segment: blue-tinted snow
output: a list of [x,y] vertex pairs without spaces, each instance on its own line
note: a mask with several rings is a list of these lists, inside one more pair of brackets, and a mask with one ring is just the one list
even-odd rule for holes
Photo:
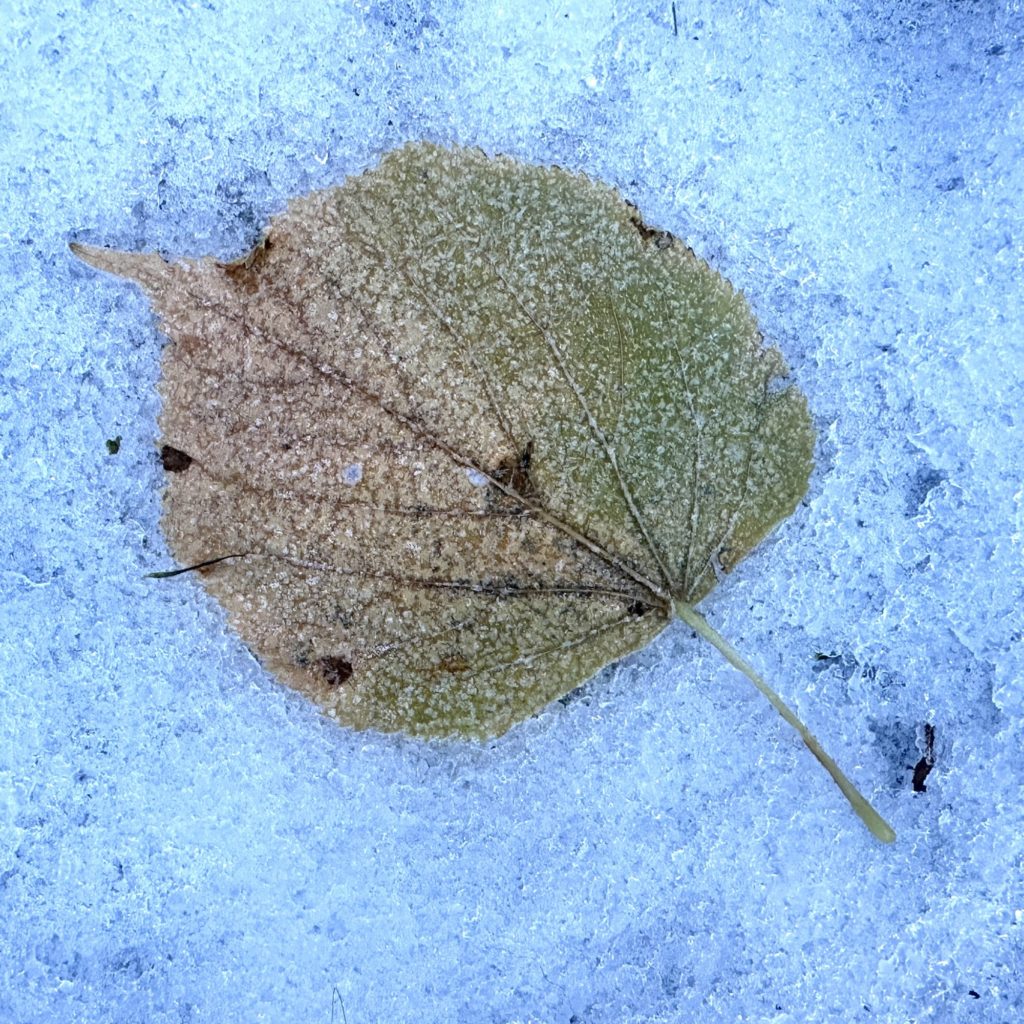
[[[1024,14],[1017,3],[608,3],[295,3],[6,1],[0,21],[0,343],[3,507],[0,511],[0,1020],[16,1022],[324,1022],[527,1022],[998,1022],[1024,1020],[1022,536],[1024,309]],[[808,394],[821,437],[808,501],[703,609],[776,683],[900,833],[893,849],[875,843],[788,728],[716,654],[676,627],[651,648],[490,746],[428,744],[339,731],[266,677],[192,579],[145,580],[170,562],[159,532],[154,384],[161,343],[140,294],[73,261],[67,240],[238,256],[288,196],[340,181],[404,139],[460,141],[579,169],[618,185],[655,224],[673,229],[745,291]],[[923,794],[911,789],[928,722],[935,727],[935,765]]]

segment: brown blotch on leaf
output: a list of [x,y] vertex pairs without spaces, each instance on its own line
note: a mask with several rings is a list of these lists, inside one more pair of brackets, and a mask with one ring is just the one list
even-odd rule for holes
[[648,226],[637,209],[632,204],[628,204],[632,209],[630,220],[642,239],[646,242],[650,242],[658,249],[670,248],[675,242],[675,238],[671,232],[652,228]]
[[444,673],[457,674],[467,672],[472,666],[468,659],[460,652],[456,652],[441,659],[436,666],[439,671]]
[[160,456],[161,463],[164,470],[171,473],[181,473],[188,469],[193,462],[193,458],[185,452],[172,446],[166,444],[161,447]]
[[339,686],[347,682],[353,676],[353,666],[346,658],[339,656],[328,656],[316,660],[312,666],[329,686]]
[[[531,463],[533,458],[534,443],[531,439],[517,455],[511,455],[500,461],[488,474],[494,480],[505,487],[491,486],[491,503],[506,510],[522,505],[518,499],[536,499],[537,492],[530,474]],[[504,488],[507,488],[515,494],[509,494]]]
[[269,236],[265,235],[249,253],[239,259],[228,262],[221,262],[217,264],[223,271],[226,277],[247,294],[253,294],[258,290],[261,272],[273,243]]

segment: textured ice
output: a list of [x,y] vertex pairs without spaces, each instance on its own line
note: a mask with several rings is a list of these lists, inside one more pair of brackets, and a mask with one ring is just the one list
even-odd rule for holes
[[[1017,4],[610,4],[199,4],[67,5],[13,2],[3,5],[0,110],[0,345],[3,507],[0,511],[0,1021],[327,1021],[371,1022],[998,1022],[1024,1019],[1024,768],[1023,375],[1024,15]],[[875,844],[792,733],[720,658],[680,628],[492,745],[432,744],[340,731],[266,677],[192,580],[143,578],[170,565],[159,531],[155,380],[161,342],[141,294],[72,260],[68,239],[237,257],[289,196],[337,182],[408,138],[463,142],[577,169],[617,184],[651,222],[675,231],[745,292],[808,395],[821,437],[808,501],[702,610],[763,669],[900,833],[894,848]],[[934,767],[917,794],[912,770],[925,754],[925,723],[934,726]]]

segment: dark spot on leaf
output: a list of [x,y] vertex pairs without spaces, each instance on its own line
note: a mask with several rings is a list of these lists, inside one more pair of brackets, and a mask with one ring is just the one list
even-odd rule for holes
[[192,457],[186,453],[169,445],[163,445],[160,452],[160,457],[163,468],[166,472],[176,473],[183,472],[189,468],[193,461]]
[[226,276],[243,291],[247,294],[252,294],[258,289],[261,270],[273,243],[269,236],[264,236],[248,254],[238,260],[218,264],[223,270]]
[[119,453],[122,439],[121,435],[117,435],[114,439],[107,439],[105,443],[108,454],[113,456]]
[[453,674],[457,674],[465,672],[469,670],[471,666],[469,662],[461,652],[456,652],[443,658],[436,664],[439,671]]
[[658,249],[670,248],[674,244],[675,238],[670,232],[649,227],[644,221],[638,210],[630,202],[629,206],[633,209],[629,219],[640,236],[645,242],[650,242]]
[[627,608],[627,614],[638,617],[647,614],[652,608],[652,606],[640,600],[634,600]]
[[[537,497],[537,492],[530,475],[530,470],[534,448],[534,443],[531,439],[517,456],[508,456],[487,473],[490,477],[514,491],[518,496],[528,499]],[[491,485],[491,499],[494,504],[508,503],[512,498],[502,490]]]
[[735,566],[742,557],[743,553],[731,547],[723,546],[719,549],[717,560],[721,570],[725,573],[731,572]]
[[330,686],[338,686],[347,682],[353,676],[353,666],[348,660],[340,656],[329,656],[318,659],[315,664],[325,682]]

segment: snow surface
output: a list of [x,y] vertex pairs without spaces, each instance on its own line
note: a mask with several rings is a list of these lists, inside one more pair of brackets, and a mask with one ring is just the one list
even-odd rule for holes
[[[1024,477],[1024,12],[1018,2],[562,3],[301,3],[0,1],[0,342],[3,505],[0,512],[0,1020],[7,1022],[676,1022],[996,1022],[1023,1021]],[[741,677],[682,627],[491,745],[425,743],[339,730],[265,675],[194,581],[143,578],[170,563],[157,526],[162,473],[154,446],[159,337],[140,293],[73,260],[68,240],[237,257],[290,195],[338,182],[402,141],[423,136],[570,166],[618,185],[652,223],[675,231],[746,292],[809,397],[821,438],[808,501],[702,608],[713,623],[762,668],[899,832],[893,848],[875,843],[792,732]],[[934,727],[934,769],[916,794],[911,770],[924,754],[926,722]]]

